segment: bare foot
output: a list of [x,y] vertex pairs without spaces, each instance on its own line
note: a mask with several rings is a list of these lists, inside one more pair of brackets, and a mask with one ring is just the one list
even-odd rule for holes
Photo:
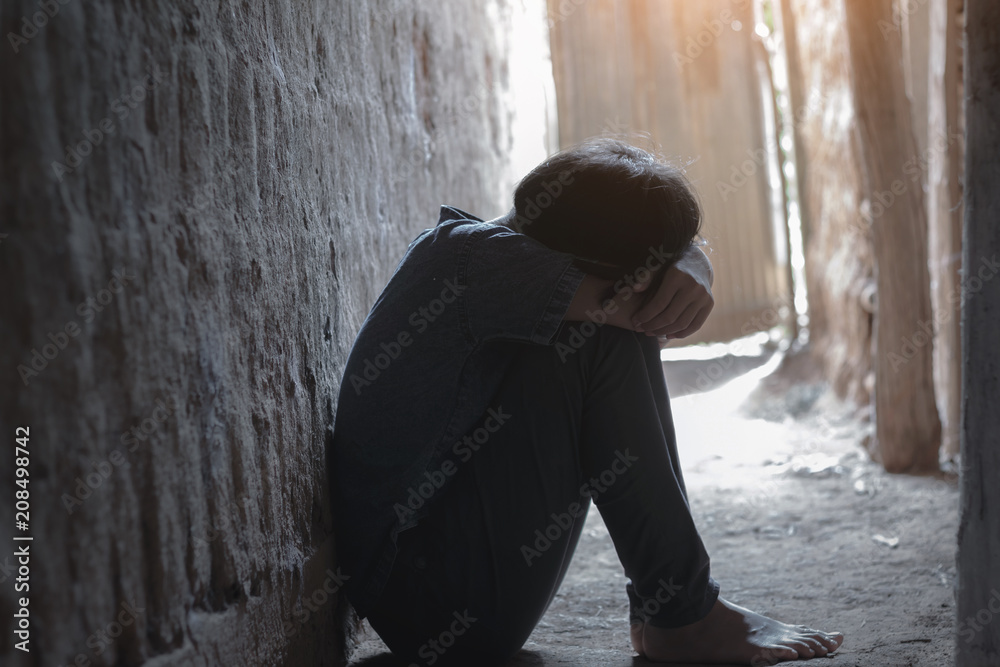
[[793,626],[776,621],[719,598],[707,616],[698,622],[678,628],[664,629],[640,623],[631,627],[632,645],[640,655],[653,662],[676,663],[680,662],[714,664],[724,663],[750,665],[759,667],[785,661],[825,656],[839,649],[845,637],[840,633],[828,633],[801,626]]

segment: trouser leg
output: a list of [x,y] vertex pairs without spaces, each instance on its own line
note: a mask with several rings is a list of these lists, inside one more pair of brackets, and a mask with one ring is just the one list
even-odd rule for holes
[[713,604],[719,588],[709,576],[709,561],[694,526],[685,497],[656,340],[612,327],[601,327],[578,349],[569,344],[571,329],[565,326],[556,346],[523,345],[493,400],[493,407],[509,417],[465,462],[417,527],[400,535],[400,553],[384,595],[368,618],[390,648],[419,664],[446,664],[451,661],[505,659],[523,644],[551,601],[570,563],[591,498],[601,512],[626,572],[633,618],[642,613],[650,623],[665,627],[688,624],[704,616]]

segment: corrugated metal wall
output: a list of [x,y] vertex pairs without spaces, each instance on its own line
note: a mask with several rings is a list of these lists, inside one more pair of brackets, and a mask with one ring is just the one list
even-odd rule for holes
[[656,147],[667,157],[689,165],[688,172],[702,202],[705,215],[704,234],[711,246],[710,257],[715,268],[715,310],[701,331],[683,342],[724,341],[776,324],[782,313],[793,314],[783,205],[773,205],[768,173],[778,179],[771,96],[765,48],[754,36],[753,8],[750,0],[587,0],[549,0],[552,51],[558,100],[561,146],[566,146],[593,135],[647,132],[651,140],[644,148]]

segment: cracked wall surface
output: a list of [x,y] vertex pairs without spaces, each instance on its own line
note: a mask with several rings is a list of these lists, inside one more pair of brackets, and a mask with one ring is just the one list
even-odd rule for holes
[[[3,44],[0,48],[0,333],[3,343],[0,432],[11,446],[18,426],[30,427],[31,653],[15,650],[12,617],[17,605],[6,546],[0,556],[0,604],[6,629],[0,642],[0,662],[13,665],[224,665],[339,664],[344,646],[343,617],[323,458],[344,362],[360,324],[412,238],[437,222],[438,205],[449,202],[488,219],[506,211],[514,179],[554,141],[547,124],[553,109],[542,4],[531,0],[271,2],[17,0],[0,8]],[[13,545],[15,480],[5,463],[0,481],[0,541]]]

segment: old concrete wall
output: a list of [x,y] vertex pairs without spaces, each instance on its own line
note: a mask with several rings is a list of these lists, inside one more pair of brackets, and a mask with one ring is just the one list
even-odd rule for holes
[[[0,424],[4,444],[13,448],[16,427],[30,428],[30,528],[14,528],[15,473],[5,463],[0,481],[0,558],[1,663],[13,665],[229,665],[336,664],[343,645],[334,593],[338,586],[323,459],[343,364],[359,325],[413,236],[436,223],[438,204],[451,203],[488,217],[502,213],[518,170],[508,155],[513,146],[523,160],[538,160],[546,147],[544,94],[513,106],[513,94],[546,84],[518,76],[546,71],[547,61],[527,68],[511,59],[515,48],[545,54],[544,29],[514,33],[515,26],[542,24],[540,3],[520,0],[418,2],[414,0],[256,3],[194,0],[131,3],[16,0],[2,3],[0,63],[0,333],[3,343]],[[30,655],[13,648],[12,543],[14,533],[35,537],[30,544]]]

